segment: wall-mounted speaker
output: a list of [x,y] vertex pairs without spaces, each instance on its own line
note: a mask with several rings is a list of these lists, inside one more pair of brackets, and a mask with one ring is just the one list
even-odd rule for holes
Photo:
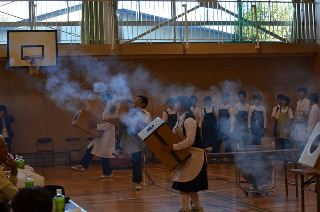
[[320,170],[320,122],[318,122],[311,135],[307,143],[301,156],[300,155],[299,163],[303,164]]

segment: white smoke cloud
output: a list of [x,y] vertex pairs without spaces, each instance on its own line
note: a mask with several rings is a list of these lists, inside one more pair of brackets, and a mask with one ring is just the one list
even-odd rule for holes
[[135,135],[139,133],[143,128],[146,120],[145,114],[140,110],[136,109],[132,108],[134,109],[130,109],[128,113],[122,114],[121,119],[122,122],[126,124],[125,125],[127,128],[127,132],[130,134]]

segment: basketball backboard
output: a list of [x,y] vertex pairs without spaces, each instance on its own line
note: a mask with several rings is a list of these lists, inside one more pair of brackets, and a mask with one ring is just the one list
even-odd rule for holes
[[29,66],[27,59],[31,57],[42,57],[41,64],[40,62],[39,66],[55,66],[57,57],[57,30],[13,30],[7,32],[7,43],[8,41],[7,50],[9,67],[24,67]]

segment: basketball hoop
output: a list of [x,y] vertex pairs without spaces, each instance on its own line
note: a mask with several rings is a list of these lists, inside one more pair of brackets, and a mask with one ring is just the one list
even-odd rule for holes
[[40,74],[39,68],[40,70],[40,65],[44,58],[44,56],[24,56],[23,59],[24,59],[27,64],[28,62],[29,70],[29,74],[35,76]]

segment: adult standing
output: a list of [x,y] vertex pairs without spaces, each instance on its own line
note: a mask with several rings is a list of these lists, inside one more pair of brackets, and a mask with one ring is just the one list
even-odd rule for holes
[[0,126],[0,131],[2,136],[5,140],[5,142],[7,149],[9,153],[12,153],[12,138],[14,135],[11,124],[15,122],[15,120],[13,116],[8,114],[7,108],[3,105],[0,105],[0,119],[1,117]]
[[82,171],[86,170],[89,166],[92,160],[93,155],[101,158],[102,165],[103,175],[100,176],[100,179],[104,179],[108,178],[113,177],[111,168],[110,163],[110,158],[114,158],[115,148],[115,126],[112,122],[118,118],[119,114],[119,104],[112,103],[112,96],[108,94],[102,95],[102,101],[106,104],[105,109],[102,116],[103,122],[97,124],[97,130],[99,135],[90,142],[88,146],[84,155],[83,156],[79,165],[74,166],[70,167],[75,170]]
[[175,176],[174,176],[172,188],[176,190],[180,191],[182,205],[182,209],[179,211],[185,212],[189,211],[189,199],[191,198],[194,205],[191,211],[197,211],[201,212],[203,209],[200,204],[198,193],[199,191],[208,189],[207,168],[207,164],[205,152],[203,146],[201,139],[200,130],[198,124],[194,115],[190,110],[191,105],[191,101],[189,97],[185,96],[181,96],[176,98],[175,108],[177,112],[179,118],[177,123],[173,131],[179,136],[180,142],[171,146],[163,146],[163,150],[168,152],[173,151],[177,151],[185,149],[190,149],[191,157],[187,160],[178,166]]
[[138,133],[146,126],[151,122],[151,117],[150,113],[146,109],[148,102],[148,97],[141,95],[134,98],[133,107],[129,109],[128,113],[125,114],[121,119],[123,124],[122,129],[120,145],[122,154],[130,157],[133,167],[132,179],[133,185],[134,190],[143,190],[142,179],[142,168],[143,156],[144,144],[142,140],[138,137]]

